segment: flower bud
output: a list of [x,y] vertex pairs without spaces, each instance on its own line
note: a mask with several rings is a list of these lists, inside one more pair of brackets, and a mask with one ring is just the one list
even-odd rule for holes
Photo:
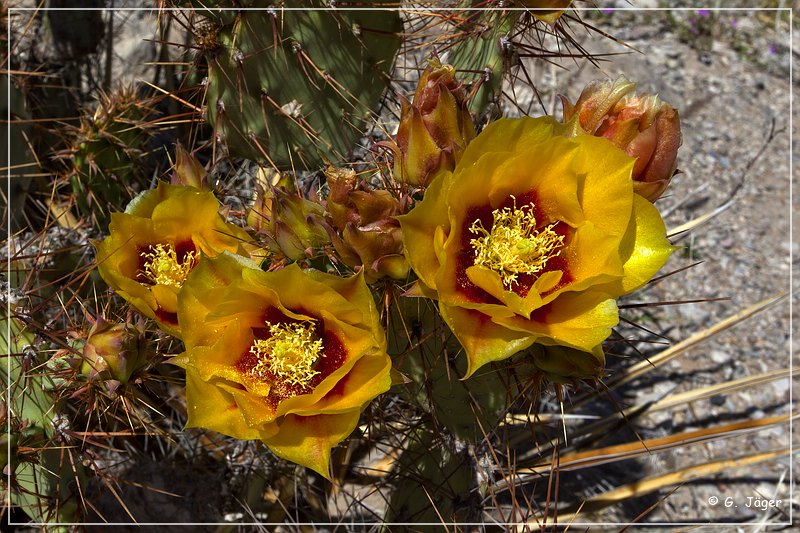
[[614,81],[595,81],[585,88],[575,105],[571,105],[567,97],[562,97],[564,112],[564,122],[593,135],[606,138],[636,160],[632,174],[635,192],[653,202],[664,192],[676,170],[678,148],[682,142],[678,112],[655,95],[633,95],[635,84],[621,77]]
[[401,202],[388,191],[369,188],[366,184],[356,182],[355,171],[328,167],[325,172],[330,191],[326,206],[331,225],[331,239],[343,262],[352,268],[362,268],[368,282],[372,282],[382,277],[387,276],[397,279],[403,279],[408,275],[409,266],[403,254],[403,241],[399,223],[394,217],[404,212]]
[[207,174],[204,168],[196,158],[179,144],[176,147],[175,161],[170,182],[173,185],[191,186],[202,190],[208,190]]
[[269,169],[258,169],[256,176],[256,182],[255,186],[256,196],[254,202],[247,215],[247,224],[256,231],[263,232],[269,232],[272,209],[273,192],[277,187],[286,190],[293,190],[294,186],[291,177],[288,173],[282,173]]
[[433,59],[423,73],[418,83],[412,104],[403,99],[401,106],[400,123],[395,142],[378,143],[391,149],[395,157],[395,175],[399,181],[415,186],[425,186],[439,170],[452,170],[467,144],[475,137],[474,126],[466,104],[465,89],[455,79],[455,68]]
[[102,318],[98,318],[92,327],[86,340],[82,352],[81,373],[92,379],[100,377],[113,379],[121,383],[127,383],[133,373],[143,367],[146,361],[147,354],[142,336],[143,332],[138,326],[125,323],[108,321]]
[[275,251],[280,251],[290,259],[296,261],[305,259],[311,255],[311,250],[319,247],[330,242],[324,219],[324,208],[318,203],[302,197],[298,193],[289,192],[279,187],[272,187],[268,193],[261,194],[262,206],[267,208],[267,213],[259,213],[260,217],[268,221],[261,231],[267,234],[270,247]]

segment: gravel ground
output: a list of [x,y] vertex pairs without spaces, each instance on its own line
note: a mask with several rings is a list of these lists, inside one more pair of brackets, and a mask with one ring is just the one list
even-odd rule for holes
[[[649,318],[634,314],[645,327],[654,327],[674,343],[768,297],[787,292],[798,243],[789,239],[797,198],[790,204],[792,153],[790,147],[790,95],[788,13],[777,20],[775,12],[734,11],[730,12],[653,11],[633,13],[614,12],[591,20],[636,51],[606,58],[600,68],[566,72],[552,68],[542,74],[557,92],[570,95],[573,102],[587,80],[622,75],[639,83],[639,89],[657,93],[680,111],[683,135],[678,174],[664,198],[656,203],[672,229],[723,204],[736,192],[731,207],[678,241],[684,247],[672,257],[662,272],[680,269],[698,261],[702,262],[628,298],[631,303],[723,298],[727,301],[657,307]],[[642,397],[660,396],[790,367],[790,312],[789,299],[693,349],[627,390],[626,394]],[[746,505],[749,497],[783,499],[782,509],[788,513],[788,459],[783,459],[751,467],[731,470],[713,480],[683,485],[650,514],[646,521],[681,522],[701,521],[738,522],[764,518],[765,512]],[[648,418],[636,430],[643,439],[732,421],[737,414],[757,418],[789,412],[790,392],[788,379],[723,397],[696,402],[684,408],[659,413]],[[641,462],[642,474],[647,477],[677,468],[736,456],[755,450],[765,451],[789,446],[789,430],[783,426],[712,443],[687,446],[674,452],[657,454]],[[594,53],[624,51],[619,45],[594,37],[584,43]],[[708,504],[711,497],[730,498],[737,507]],[[602,519],[634,519],[623,508]],[[647,343],[638,347],[647,354]]]

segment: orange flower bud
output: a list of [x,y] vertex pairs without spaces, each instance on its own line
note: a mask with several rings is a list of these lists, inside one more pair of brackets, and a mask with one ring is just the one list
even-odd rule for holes
[[472,119],[467,109],[464,89],[455,79],[455,68],[450,65],[444,65],[433,58],[419,80],[412,104],[405,100],[402,102],[400,123],[395,142],[382,143],[393,151],[395,156],[395,174],[399,181],[416,186],[425,186],[439,170],[452,170],[466,146],[475,136]]
[[573,133],[577,133],[577,127],[592,135],[606,138],[636,160],[632,174],[635,192],[653,202],[664,192],[676,170],[678,148],[682,142],[678,112],[655,95],[633,95],[635,84],[621,77],[614,81],[598,81],[588,84],[574,106],[563,96],[564,122],[573,125]]

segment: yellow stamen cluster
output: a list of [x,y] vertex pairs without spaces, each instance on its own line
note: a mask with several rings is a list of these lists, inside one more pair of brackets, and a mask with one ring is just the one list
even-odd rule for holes
[[307,386],[314,377],[320,373],[314,370],[313,366],[320,357],[324,357],[322,339],[315,339],[313,328],[301,323],[289,324],[285,323],[277,324],[266,323],[271,337],[264,340],[256,340],[249,351],[258,358],[258,363],[249,371],[252,375],[263,378],[267,372],[280,379],[287,384]]
[[166,245],[158,244],[151,247],[150,251],[142,255],[147,260],[144,265],[143,273],[146,278],[155,284],[166,285],[181,287],[185,280],[196,263],[196,256],[194,251],[190,252],[180,261],[173,245],[169,244]]
[[513,196],[514,208],[506,207],[492,211],[493,221],[491,231],[486,230],[479,219],[475,220],[468,229],[472,234],[483,235],[470,241],[476,255],[474,262],[475,266],[484,266],[498,273],[506,287],[518,284],[517,274],[534,274],[543,270],[548,260],[560,254],[559,247],[563,246],[563,236],[557,234],[553,229],[555,222],[541,229],[537,229],[537,222],[533,213],[533,204],[526,210],[516,208],[516,200]]

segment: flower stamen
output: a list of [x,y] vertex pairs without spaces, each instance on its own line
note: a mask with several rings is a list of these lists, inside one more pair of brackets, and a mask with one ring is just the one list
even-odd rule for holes
[[535,274],[543,270],[550,258],[560,255],[564,237],[554,232],[555,222],[541,229],[537,229],[537,222],[533,212],[533,203],[526,209],[517,209],[516,198],[512,195],[515,207],[492,210],[493,222],[490,232],[484,228],[480,219],[476,219],[469,228],[470,233],[482,236],[471,240],[470,244],[475,252],[474,265],[486,267],[498,273],[507,288],[518,284],[517,274]]
[[302,323],[286,323],[272,324],[267,322],[270,334],[268,339],[256,339],[250,349],[250,353],[257,357],[257,363],[249,370],[250,374],[256,377],[263,378],[270,374],[287,384],[307,387],[313,378],[320,373],[312,368],[318,359],[325,356],[323,352],[323,341],[315,336],[313,327]]
[[155,284],[181,287],[192,269],[195,266],[197,257],[193,250],[185,254],[182,261],[178,258],[174,245],[169,244],[165,245],[159,244],[150,247],[150,251],[142,254],[142,257],[146,259],[142,273],[146,279]]

